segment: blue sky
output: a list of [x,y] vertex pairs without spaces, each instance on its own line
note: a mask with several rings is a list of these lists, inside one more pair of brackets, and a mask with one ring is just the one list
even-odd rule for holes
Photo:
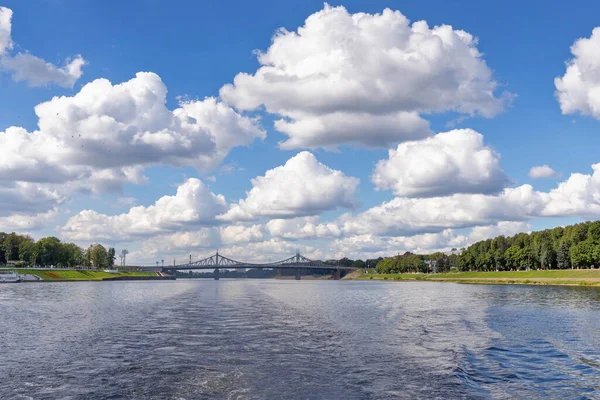
[[[166,109],[177,109],[180,97],[200,101],[209,96],[219,97],[222,86],[232,83],[237,73],[255,74],[260,65],[253,50],[267,51],[278,27],[295,32],[309,16],[324,9],[321,1],[232,1],[214,2],[146,0],[142,1],[6,0],[0,5],[12,10],[12,47],[5,58],[27,53],[61,67],[65,59],[80,55],[87,62],[72,87],[49,81],[39,85],[16,81],[9,67],[0,72],[0,134],[10,126],[21,126],[31,133],[39,127],[34,107],[57,96],[75,96],[86,84],[103,77],[114,85],[129,81],[140,71],[157,73],[168,90]],[[419,110],[420,117],[430,123],[431,134],[467,127],[483,135],[483,142],[500,156],[499,166],[511,182],[504,187],[515,188],[529,183],[536,192],[547,193],[576,172],[592,175],[591,165],[600,161],[596,150],[600,144],[598,116],[580,109],[564,114],[557,99],[554,79],[565,75],[567,61],[573,58],[570,48],[578,38],[590,38],[593,29],[600,25],[598,1],[578,1],[574,3],[539,1],[520,2],[442,1],[347,1],[330,6],[344,6],[349,14],[361,13],[376,14],[387,8],[399,11],[413,23],[425,19],[430,28],[446,23],[479,39],[474,45],[498,86],[493,94],[497,100],[508,91],[514,98],[503,103],[503,110],[488,118],[451,111],[457,104],[440,111]],[[51,208],[57,212],[34,229],[13,228],[37,236],[54,235],[83,245],[98,241],[138,250],[150,246],[163,235],[234,226],[265,226],[275,216],[268,213],[225,222],[190,221],[155,233],[128,235],[76,235],[63,229],[81,210],[92,210],[107,217],[129,212],[132,203],[149,207],[163,196],[172,196],[188,178],[199,178],[214,194],[223,195],[229,208],[243,198],[253,187],[252,180],[279,166],[306,149],[324,166],[360,180],[352,194],[354,207],[334,202],[309,212],[301,207],[284,215],[285,220],[310,217],[313,224],[334,223],[341,227],[340,216],[349,211],[354,217],[402,195],[389,189],[377,190],[371,179],[376,164],[404,140],[372,148],[341,141],[336,152],[316,145],[283,150],[277,146],[289,136],[273,128],[274,121],[292,116],[266,110],[264,105],[253,109],[245,109],[229,98],[227,103],[243,117],[258,118],[266,136],[229,149],[223,159],[203,170],[190,163],[164,162],[143,164],[146,183],[123,181],[115,189],[86,192],[79,188],[60,194],[64,198]],[[488,226],[507,221],[513,224],[508,231],[495,229],[489,232],[512,234],[512,230],[545,228],[595,217],[594,204],[583,204],[575,211],[573,206],[562,207],[568,211],[547,211],[502,219],[490,218]],[[348,251],[352,238],[366,234],[346,231],[337,235],[290,240],[290,246],[307,246],[306,251],[317,256]],[[400,234],[389,231],[369,239],[384,242],[376,253],[399,250],[429,250],[423,246],[394,241]],[[220,237],[205,245],[172,246],[155,252],[170,255],[208,252],[213,242],[227,248]],[[250,240],[258,256],[263,252],[286,253],[285,237],[276,237],[265,231],[262,241],[277,241],[279,246],[261,248],[259,239]],[[537,180],[529,176],[530,167],[549,165],[558,176]],[[486,222],[452,224],[453,234],[468,236],[473,228],[486,226]],[[429,227],[401,232],[401,237],[439,233],[447,229]],[[468,190],[468,194],[498,194],[500,190]],[[28,215],[7,210],[0,217]],[[390,78],[400,82],[411,77],[398,76]],[[580,196],[596,201],[592,192]],[[7,188],[21,177],[4,182]],[[591,91],[597,81],[586,81]],[[235,242],[231,251],[245,243]],[[459,190],[444,195],[465,194]],[[441,242],[439,248],[454,247]],[[356,255],[372,255],[357,250]],[[30,215],[46,212],[41,208]],[[362,135],[372,135],[367,128]]]

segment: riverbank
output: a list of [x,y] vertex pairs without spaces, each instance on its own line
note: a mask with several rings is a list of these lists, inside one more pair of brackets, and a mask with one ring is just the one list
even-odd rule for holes
[[134,279],[139,278],[146,279],[149,277],[157,277],[156,272],[123,272],[113,273],[101,271],[81,270],[49,270],[27,269],[15,269],[19,274],[26,275],[34,275],[39,277],[44,281],[100,281],[111,278],[127,278]]
[[545,270],[490,272],[461,272],[429,274],[415,274],[411,273],[399,274],[366,274],[362,272],[349,279],[364,280],[416,281],[458,282],[463,283],[488,284],[516,284],[539,285],[560,285],[583,286],[600,286],[600,269],[589,269],[585,270]]

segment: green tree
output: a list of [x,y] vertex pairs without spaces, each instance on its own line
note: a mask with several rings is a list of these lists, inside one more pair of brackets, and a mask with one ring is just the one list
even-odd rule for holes
[[574,267],[579,268],[589,268],[593,263],[593,258],[594,246],[591,242],[584,241],[571,246],[570,251],[571,262]]
[[103,268],[108,266],[108,253],[105,247],[100,244],[96,244],[91,247],[90,254],[91,264],[96,268]]
[[47,237],[39,240],[35,244],[32,256],[35,265],[46,266],[58,266],[61,259],[61,252],[62,248],[60,240],[55,237]]
[[76,268],[74,267],[81,266],[84,262],[84,255],[83,251],[80,247],[73,243],[67,243],[63,245],[62,254],[63,252],[63,262],[71,268]]
[[116,252],[114,248],[110,247],[108,250],[108,255],[107,253],[108,259],[108,267],[112,269],[114,265]]
[[18,252],[19,256],[19,260],[29,264],[32,262],[32,258],[35,246],[35,243],[33,239],[29,237],[25,237],[19,245]]
[[19,250],[19,245],[21,241],[21,237],[14,232],[9,234],[5,238],[3,242],[2,250],[4,251],[4,256],[5,260],[10,261],[15,261],[19,259],[18,248]]
[[507,249],[505,253],[506,263],[509,269],[513,269],[518,270],[522,265],[522,253],[521,248],[517,245],[513,245]]
[[600,221],[594,221],[589,225],[587,233],[587,240],[594,244],[600,244]]
[[557,263],[557,268],[560,269],[566,269],[571,268],[571,261],[569,249],[569,247],[564,241],[562,242],[561,242],[558,249],[556,253]]
[[362,269],[364,269],[365,265],[366,265],[364,261],[360,259],[357,260],[356,259],[352,265],[352,267]]

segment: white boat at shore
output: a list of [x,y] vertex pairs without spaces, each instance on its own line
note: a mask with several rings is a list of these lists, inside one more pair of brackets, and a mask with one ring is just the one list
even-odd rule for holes
[[0,271],[0,283],[17,283],[22,282],[22,278],[17,272],[11,271]]

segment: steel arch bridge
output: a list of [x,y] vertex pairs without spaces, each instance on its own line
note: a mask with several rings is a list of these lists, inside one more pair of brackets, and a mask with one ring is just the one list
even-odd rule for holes
[[303,256],[298,252],[293,256],[286,259],[274,262],[260,263],[253,263],[238,261],[222,255],[217,251],[214,255],[203,259],[183,264],[175,264],[170,266],[156,267],[142,267],[142,269],[149,270],[159,270],[163,272],[182,270],[214,270],[218,274],[219,269],[289,269],[297,271],[296,278],[299,279],[299,271],[303,269],[316,269],[333,271],[335,279],[339,279],[340,271],[353,271],[357,268],[341,265],[336,261],[330,261],[312,260]]

